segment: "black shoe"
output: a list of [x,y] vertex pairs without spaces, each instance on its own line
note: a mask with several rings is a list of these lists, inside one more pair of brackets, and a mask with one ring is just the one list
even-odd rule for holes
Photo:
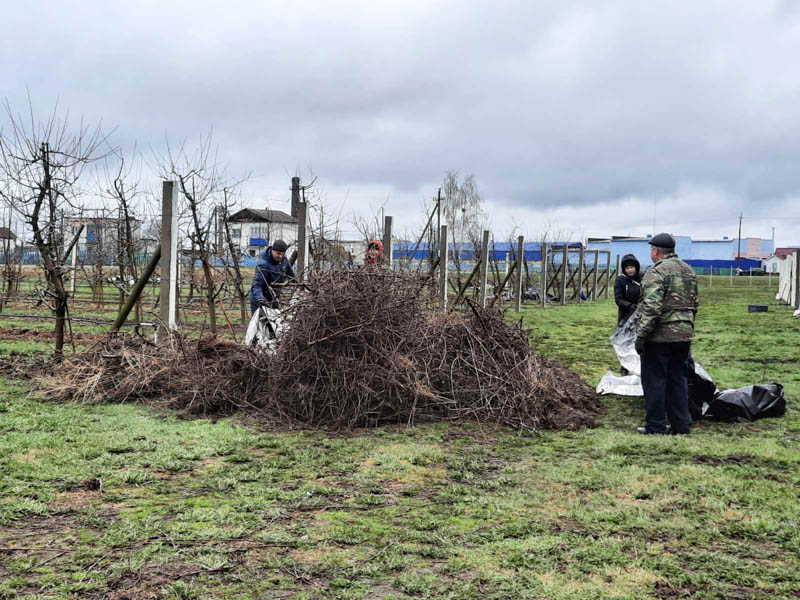
[[627,376],[631,373],[624,367],[622,367],[621,370],[621,376]]
[[647,435],[665,435],[670,433],[669,426],[665,431],[661,432],[653,432],[647,431],[646,427],[637,427],[636,430],[637,433]]

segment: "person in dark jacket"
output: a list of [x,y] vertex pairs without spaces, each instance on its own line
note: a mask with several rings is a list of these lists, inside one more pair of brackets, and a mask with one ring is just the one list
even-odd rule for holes
[[614,291],[615,302],[618,307],[618,318],[617,325],[621,324],[629,318],[635,311],[639,302],[641,293],[641,283],[640,264],[634,254],[626,254],[621,261],[622,274],[617,277],[615,282]]
[[280,293],[283,285],[290,279],[295,279],[295,274],[285,255],[288,246],[284,240],[277,240],[262,253],[256,267],[250,294],[251,313],[255,313],[260,306],[270,306],[274,308],[278,308]]

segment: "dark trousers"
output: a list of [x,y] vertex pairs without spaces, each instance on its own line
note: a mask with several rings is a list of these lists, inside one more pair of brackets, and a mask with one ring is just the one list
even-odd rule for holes
[[648,433],[665,433],[667,418],[674,433],[690,434],[692,422],[688,406],[688,367],[690,342],[651,342],[645,344],[641,357],[641,376],[646,404],[646,420],[645,427]]

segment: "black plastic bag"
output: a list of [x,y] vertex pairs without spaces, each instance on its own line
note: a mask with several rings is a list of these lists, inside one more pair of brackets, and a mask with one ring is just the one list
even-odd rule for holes
[[688,380],[688,398],[689,410],[693,421],[699,420],[703,417],[704,411],[704,405],[709,405],[714,399],[718,391],[717,387],[709,375],[690,355],[689,359]]
[[762,418],[779,417],[785,414],[786,403],[782,384],[776,383],[765,385],[754,385],[741,388],[722,391],[710,403],[703,415],[704,419],[715,421],[752,421]]

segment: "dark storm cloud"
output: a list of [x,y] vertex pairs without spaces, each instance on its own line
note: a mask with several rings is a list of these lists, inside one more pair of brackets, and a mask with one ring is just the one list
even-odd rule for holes
[[215,138],[234,170],[251,170],[261,177],[279,176],[309,166],[333,187],[381,186],[409,194],[439,181],[447,168],[475,174],[486,196],[513,206],[589,205],[625,197],[661,197],[690,184],[715,187],[739,198],[767,201],[797,193],[800,179],[795,163],[800,151],[800,13],[789,3],[719,1],[692,3],[656,2],[512,2],[499,4],[459,2],[346,3],[234,2],[216,3],[38,3],[6,7],[2,29],[3,80],[11,102],[20,103],[27,85],[37,105],[46,107],[56,95],[73,111],[118,127],[113,139],[121,145],[160,146],[166,131],[171,139],[196,138],[214,126]]

